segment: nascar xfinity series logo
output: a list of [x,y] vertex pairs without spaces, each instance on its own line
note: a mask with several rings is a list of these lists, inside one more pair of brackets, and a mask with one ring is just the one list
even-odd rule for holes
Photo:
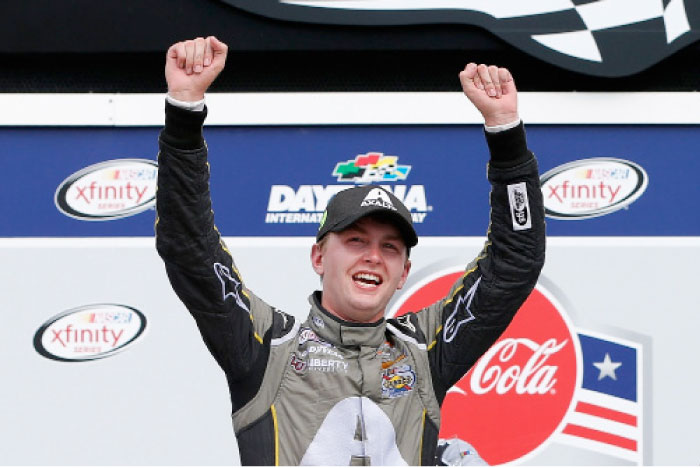
[[698,39],[700,30],[700,2],[691,0],[427,0],[222,0],[231,5],[258,14],[285,20],[314,23],[362,25],[381,25],[459,23],[481,26],[513,45],[532,55],[561,67],[588,74],[603,76],[623,76],[638,72],[658,62]]
[[[643,397],[643,346],[635,339],[622,338],[574,326],[568,314],[551,289],[539,283],[501,337],[447,394],[442,406],[441,439],[459,439],[471,444],[489,465],[528,461],[537,465],[599,464],[603,456],[607,465],[644,464],[650,462],[644,444],[645,427]],[[461,267],[441,267],[429,274],[420,274],[391,308],[389,316],[399,316],[409,310],[417,310],[440,299],[464,273]]]
[[270,194],[265,222],[290,224],[299,223],[320,223],[329,200],[340,191],[350,188],[350,184],[363,185],[372,183],[377,184],[397,197],[411,213],[414,223],[422,223],[432,208],[427,203],[424,185],[409,185],[398,183],[406,180],[411,170],[411,166],[399,164],[397,156],[391,156],[378,152],[357,155],[354,159],[338,162],[331,174],[339,182],[344,182],[344,185],[301,185],[296,188],[288,185],[272,185]]

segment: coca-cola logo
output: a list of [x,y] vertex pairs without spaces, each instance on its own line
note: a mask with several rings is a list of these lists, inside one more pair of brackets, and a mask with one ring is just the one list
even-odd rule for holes
[[[442,406],[442,423],[439,438],[448,439],[456,437],[470,443],[488,464],[501,464],[523,459],[541,449],[552,436],[560,431],[574,400],[574,393],[580,381],[579,361],[580,349],[571,325],[562,308],[545,288],[538,285],[499,340],[494,344],[456,385],[449,390]],[[451,268],[432,275],[408,290],[391,309],[390,315],[399,316],[410,310],[417,310],[434,302],[444,296],[464,271]]]
[[[537,394],[542,395],[552,391],[557,380],[556,375],[559,366],[546,365],[548,358],[559,351],[567,344],[569,339],[559,343],[553,338],[540,345],[533,341],[526,338],[510,338],[501,340],[491,347],[477,363],[471,373],[470,388],[474,394],[485,394],[492,390],[501,395],[505,394],[511,390],[520,395],[527,394],[533,395]],[[517,365],[507,366],[518,351],[519,346],[530,350],[530,356],[523,367]]]

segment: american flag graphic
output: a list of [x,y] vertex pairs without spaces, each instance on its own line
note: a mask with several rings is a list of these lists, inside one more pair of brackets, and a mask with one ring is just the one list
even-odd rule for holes
[[556,438],[558,442],[594,451],[625,460],[639,465],[643,464],[642,371],[642,345],[590,332],[578,332],[581,348],[583,372],[582,385],[575,395],[573,410],[569,415],[562,431]]

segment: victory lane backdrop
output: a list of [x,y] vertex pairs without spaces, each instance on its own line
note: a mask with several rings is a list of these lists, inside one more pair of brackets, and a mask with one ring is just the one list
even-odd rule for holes
[[[109,160],[156,160],[158,128],[6,128],[0,129],[2,167],[0,241],[3,326],[0,331],[9,358],[0,361],[0,372],[11,384],[0,387],[0,439],[5,441],[0,461],[10,464],[220,465],[237,463],[224,378],[202,343],[194,324],[170,287],[153,243],[154,212],[147,206],[139,213],[113,220],[89,221],[66,216],[53,201],[61,183],[72,180],[65,203],[129,205],[154,182],[152,165],[110,165]],[[693,309],[697,265],[700,261],[697,172],[699,168],[697,126],[639,126],[531,125],[527,127],[530,148],[538,155],[541,174],[574,161],[601,157],[627,161],[642,168],[649,180],[632,203],[602,216],[575,220],[548,219],[548,258],[542,278],[554,298],[563,303],[572,325],[568,335],[557,336],[557,344],[582,342],[582,359],[576,361],[583,383],[568,400],[575,411],[554,414],[567,425],[529,445],[522,443],[516,457],[545,440],[522,458],[533,464],[615,464],[635,460],[665,464],[693,464],[698,460],[696,440],[698,375],[681,371],[694,368],[688,348],[700,325]],[[308,311],[306,296],[319,282],[308,264],[309,249],[325,202],[334,190],[360,183],[383,183],[409,203],[422,239],[412,254],[412,282],[431,282],[442,261],[461,267],[481,250],[488,220],[487,149],[481,126],[211,127],[204,130],[211,153],[212,189],[216,219],[248,286],[271,304],[302,318]],[[616,409],[598,383],[602,374],[594,365],[620,365],[620,379],[633,362],[639,374],[637,400],[627,413],[639,416],[637,428],[621,430],[604,422],[609,434],[633,434],[634,456],[591,449],[585,428],[597,428],[583,411],[592,405]],[[627,165],[611,171],[584,164],[544,190],[545,201],[558,197],[612,196]],[[124,348],[120,347],[142,313],[145,329]],[[618,354],[620,343],[634,347],[636,360],[624,360]],[[47,354],[72,358],[83,358],[78,363],[46,358]],[[573,360],[558,362],[555,354],[546,365],[571,366]],[[585,346],[583,335],[597,339],[601,346]],[[525,332],[513,338],[544,341]],[[82,348],[66,350],[80,340]]]
[[[353,127],[213,127],[205,129],[212,170],[212,192],[217,223],[224,236],[313,236],[328,198],[339,189],[361,183],[377,183],[389,186],[411,209],[419,236],[484,236],[488,218],[487,150],[481,126],[361,126]],[[529,144],[538,157],[541,173],[575,160],[600,157],[617,158],[638,164],[648,173],[649,185],[639,198],[621,211],[583,221],[548,220],[548,235],[605,235],[688,236],[700,233],[694,204],[699,192],[693,177],[698,171],[696,128],[685,126],[532,126],[527,127]],[[85,221],[66,216],[57,209],[53,198],[60,184],[72,174],[103,161],[126,159],[156,160],[158,129],[148,128],[45,128],[19,129],[5,128],[0,130],[4,148],[0,158],[8,176],[0,189],[6,221],[0,225],[1,237],[106,236],[152,236],[155,216],[152,210],[110,221]],[[68,196],[98,203],[115,195],[86,183]],[[545,190],[545,199],[573,192]],[[121,195],[136,198],[137,191],[123,191]],[[376,161],[374,170],[364,162]]]

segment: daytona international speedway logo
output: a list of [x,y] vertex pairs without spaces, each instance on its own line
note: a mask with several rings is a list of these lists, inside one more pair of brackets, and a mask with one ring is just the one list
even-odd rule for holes
[[337,177],[338,182],[350,182],[361,184],[376,182],[392,182],[405,180],[411,170],[411,166],[397,164],[398,157],[394,156],[386,156],[382,153],[372,152],[366,154],[358,155],[354,160],[350,160],[343,162],[337,164],[332,175]]
[[583,73],[602,76],[622,76],[634,74],[649,67],[700,38],[700,3],[696,0],[416,0],[407,1],[387,0],[221,0],[229,4],[253,13],[284,20],[313,23],[363,25],[378,26],[382,25],[460,23],[480,26],[528,53],[558,66]]
[[339,192],[351,188],[351,184],[362,185],[372,183],[391,193],[399,199],[410,212],[414,223],[423,223],[433,207],[428,204],[424,185],[420,184],[409,185],[404,182],[411,171],[411,166],[398,164],[398,157],[386,155],[380,152],[369,152],[357,155],[354,159],[337,162],[331,174],[338,181],[346,184],[337,184],[323,185],[317,183],[309,183],[296,186],[279,184],[271,186],[265,222],[269,224],[295,224],[306,223],[319,224],[323,218],[323,214],[330,199]]

